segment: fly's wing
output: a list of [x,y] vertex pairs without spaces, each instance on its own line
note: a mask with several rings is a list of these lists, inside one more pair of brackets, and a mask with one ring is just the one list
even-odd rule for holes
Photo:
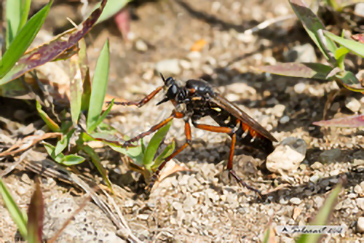
[[215,93],[214,97],[210,97],[210,100],[220,107],[227,111],[247,125],[256,132],[268,139],[272,141],[277,142],[276,138],[275,138],[263,127],[256,121],[234,104],[230,102],[223,97],[217,93],[215,91]]

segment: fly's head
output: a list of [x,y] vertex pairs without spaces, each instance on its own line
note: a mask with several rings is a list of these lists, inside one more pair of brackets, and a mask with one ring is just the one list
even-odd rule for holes
[[184,92],[184,89],[178,85],[177,81],[173,78],[172,77],[168,77],[167,79],[164,78],[162,74],[160,74],[165,84],[164,86],[165,94],[165,98],[156,104],[158,105],[168,101],[172,101],[174,104],[178,104],[182,102],[185,98]]

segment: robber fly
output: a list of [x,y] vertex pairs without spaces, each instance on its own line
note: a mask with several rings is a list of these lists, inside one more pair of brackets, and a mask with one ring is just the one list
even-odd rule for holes
[[[260,193],[258,190],[246,184],[236,173],[233,169],[233,157],[236,142],[257,148],[264,151],[268,154],[272,152],[274,148],[272,142],[277,141],[271,134],[256,121],[234,104],[230,102],[213,90],[210,84],[203,80],[190,79],[183,85],[178,84],[174,78],[170,77],[166,79],[160,74],[165,84],[156,89],[140,101],[120,102],[115,102],[115,104],[127,106],[133,105],[140,107],[147,103],[158,93],[164,88],[165,96],[157,105],[161,104],[170,100],[175,108],[170,116],[161,122],[153,126],[147,131],[125,142],[124,146],[129,146],[140,139],[158,130],[169,122],[175,118],[183,119],[185,123],[185,129],[186,141],[181,147],[177,149],[163,161],[153,175],[149,188],[151,189],[159,173],[164,168],[165,164],[192,143],[190,121],[195,128],[215,132],[228,134],[231,138],[231,143],[229,156],[227,166],[227,170],[240,184],[253,191]],[[217,126],[197,123],[201,118],[209,116],[219,125]]]

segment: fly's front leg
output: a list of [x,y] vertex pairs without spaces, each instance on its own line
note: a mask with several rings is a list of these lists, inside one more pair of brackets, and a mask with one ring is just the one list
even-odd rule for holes
[[[134,101],[118,102],[114,102],[115,105],[131,106],[134,105],[138,107],[141,107],[147,103],[157,94],[162,90],[164,86],[160,86],[144,98],[138,101]],[[112,103],[109,100],[108,104]]]
[[[227,166],[227,170],[229,171],[229,175],[231,175],[235,178],[237,182],[248,189],[258,193],[261,198],[261,193],[259,190],[252,187],[245,183],[236,173],[233,169],[233,159],[236,141],[236,136],[235,129],[227,127],[213,126],[211,125],[199,124],[193,121],[193,125],[197,128],[203,130],[220,133],[225,133],[230,135],[232,140],[231,143],[229,156]],[[238,121],[236,125],[237,128],[240,124],[240,121]]]
[[184,114],[174,111],[170,116],[161,122],[151,127],[148,131],[144,132],[133,138],[132,138],[124,143],[125,148],[126,147],[131,145],[130,144],[139,140],[150,134],[155,132],[164,126],[169,122],[175,118],[182,118]]

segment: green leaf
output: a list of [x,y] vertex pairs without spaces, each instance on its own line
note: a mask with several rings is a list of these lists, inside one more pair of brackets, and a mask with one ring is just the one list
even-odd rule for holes
[[[332,191],[329,196],[326,200],[324,204],[319,211],[315,219],[310,225],[325,225],[328,223],[330,214],[332,212],[336,202],[336,200],[342,188],[342,184],[338,184]],[[295,242],[300,243],[304,243],[319,242],[320,238],[323,234],[304,234]]]
[[[106,4],[105,8],[97,22],[98,23],[108,19],[120,11],[124,6],[132,0],[108,0],[107,4]],[[97,8],[99,5],[98,3]]]
[[47,125],[52,131],[56,132],[60,131],[60,127],[57,124],[57,123],[52,120],[42,109],[41,104],[40,104],[37,99],[36,104],[36,108],[40,116]]
[[96,167],[104,180],[111,191],[113,191],[110,180],[109,179],[107,175],[107,173],[105,169],[104,168],[101,163],[100,158],[97,154],[90,146],[86,145],[82,147],[83,152],[84,151],[90,156],[93,163]]
[[166,148],[164,150],[155,160],[151,168],[153,172],[154,171],[160,166],[160,165],[164,160],[166,158],[171,155],[174,151],[175,147],[175,141],[173,140],[171,144],[168,144]]
[[59,163],[67,166],[71,166],[80,164],[85,161],[85,158],[82,157],[77,155],[71,154],[69,155],[63,156],[61,162]]
[[156,132],[150,141],[148,145],[144,154],[143,163],[144,166],[146,167],[150,167],[150,165],[153,161],[156,153],[161,143],[165,137],[171,125],[173,120],[172,120],[169,122],[164,126]]
[[6,48],[8,48],[15,37],[16,35],[25,24],[27,20],[29,12],[31,0],[7,0],[6,3],[5,9],[6,11],[5,16],[6,14],[6,21],[7,25],[6,30]]
[[2,196],[4,204],[8,210],[10,215],[14,221],[17,226],[20,233],[24,239],[27,239],[27,219],[23,213],[21,211],[17,205],[14,200],[3,181],[1,177],[0,179],[0,195]]
[[55,146],[52,145],[48,143],[44,142],[43,143],[43,144],[47,152],[55,162],[60,163],[61,163],[64,157],[65,156],[61,153],[57,155],[55,155]]
[[30,204],[28,210],[28,218],[27,229],[28,233],[27,238],[27,242],[32,243],[41,243],[42,241],[43,230],[44,208],[44,202],[42,192],[38,182],[37,184],[36,182],[36,188],[31,198]]
[[108,40],[107,40],[101,52],[97,62],[95,70],[93,79],[91,92],[90,103],[88,111],[87,124],[87,129],[88,133],[92,132],[96,127],[99,120],[99,117],[101,113],[105,97],[108,80],[109,68],[109,44]]
[[349,53],[350,50],[344,47],[339,47],[334,54],[335,58],[337,61],[338,67],[340,67],[340,69],[345,70],[344,62],[346,54]]
[[328,127],[339,127],[343,128],[348,127],[353,128],[364,127],[364,115],[354,115],[356,116],[351,116],[347,117],[334,119],[330,120],[324,120],[312,123],[315,124],[313,125]]
[[22,4],[21,9],[21,17],[17,32],[18,33],[24,27],[27,22],[30,8],[31,4],[31,0],[21,0]]
[[54,1],[51,0],[48,4],[35,14],[24,26],[15,37],[6,51],[0,61],[0,78],[3,78],[11,69],[28,48],[33,41],[35,37],[39,31],[45,20],[48,14],[50,7]]
[[69,145],[70,139],[72,136],[72,135],[76,129],[72,129],[66,134],[65,134],[61,140],[57,142],[54,153],[55,153],[56,157],[59,154]]
[[364,44],[353,40],[347,39],[337,36],[332,33],[328,31],[324,31],[324,35],[331,39],[332,40],[345,47],[356,54],[364,58]]
[[325,47],[327,47],[328,51],[335,53],[337,47],[336,47],[335,43],[330,40],[330,39],[324,37],[322,37],[326,39],[326,44],[322,43],[319,36],[319,30],[325,30],[325,26],[323,24],[320,20],[312,10],[310,10],[302,0],[292,0],[288,1],[290,2],[292,8],[299,19],[302,23],[305,29],[309,35],[310,37],[315,43],[320,50],[324,55],[326,59],[330,60],[329,56],[330,56]]
[[104,120],[111,110],[112,107],[114,103],[114,99],[112,99],[112,100],[106,111],[104,111],[100,117],[98,119],[95,124],[95,128],[96,127]]
[[312,78],[316,79],[327,80],[328,78],[327,77],[333,68],[329,66],[323,64],[317,63],[278,63],[274,65],[265,66],[261,66],[257,68],[258,70],[284,76],[300,77],[305,78]]
[[337,74],[335,76],[335,80],[340,83],[344,85],[344,87],[352,91],[357,92],[364,92],[364,88],[361,84],[360,82],[352,72],[348,71],[344,71]]

